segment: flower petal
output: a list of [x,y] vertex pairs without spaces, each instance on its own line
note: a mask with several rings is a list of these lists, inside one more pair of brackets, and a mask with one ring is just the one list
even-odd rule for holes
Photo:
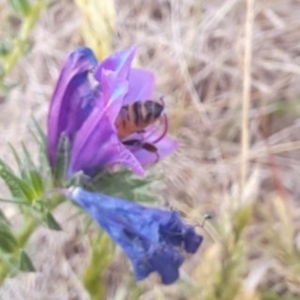
[[156,159],[162,159],[167,156],[171,154],[177,147],[177,141],[172,138],[166,136],[158,142],[154,144],[158,151],[156,153],[148,151],[142,148],[135,148],[131,147],[133,155],[134,155],[143,167],[145,167],[154,163],[158,160]]
[[[169,246],[163,246],[153,250],[151,254],[149,254],[149,260],[146,264],[151,267],[153,272],[155,271],[160,274],[162,283],[168,285],[166,284],[171,284],[175,282],[179,277],[179,269],[182,264],[184,260],[183,256],[177,251],[174,251],[174,248]],[[135,274],[139,275],[138,273]]]
[[150,100],[151,100],[153,96],[154,84],[154,75],[152,72],[145,70],[136,68],[132,68],[129,74],[129,90],[125,97],[123,102],[123,106],[126,105],[130,104],[137,101]]
[[106,110],[106,114],[112,123],[114,123],[116,118],[118,115],[120,110],[123,105],[123,99],[128,90],[128,84],[127,80],[122,79],[118,77],[117,73],[109,70],[103,70],[101,77],[101,84],[102,96],[98,104],[101,105],[101,110],[104,109]]
[[138,160],[133,154],[133,153],[126,148],[122,143],[118,143],[116,147],[118,150],[118,155],[116,155],[114,160],[112,160],[111,164],[117,164],[124,165],[130,168],[136,175],[143,176],[145,175],[145,171],[144,169]]
[[77,134],[74,143],[71,154],[71,159],[69,167],[69,176],[78,171],[84,171],[87,175],[91,175],[109,164],[114,156],[118,155],[115,150],[116,148],[116,143],[119,143],[111,123],[107,117],[97,109],[94,109],[93,111]]
[[103,70],[108,70],[116,72],[119,78],[123,79],[127,79],[128,77],[132,61],[136,52],[137,48],[136,46],[132,46],[131,48],[113,53],[113,54],[101,62],[95,71],[94,76],[97,80],[101,82],[102,74]]
[[80,188],[70,188],[67,193],[69,197],[84,209],[91,217],[95,219],[98,223],[125,252],[132,262],[134,269],[136,280],[145,279],[150,273],[155,272],[159,273],[164,284],[170,284],[177,280],[179,273],[179,269],[184,259],[180,252],[181,245],[193,245],[193,253],[198,249],[202,241],[202,236],[197,235],[192,227],[182,223],[178,214],[173,211],[166,211],[154,208],[146,207],[140,205],[132,202],[102,194],[97,194],[86,191]]
[[[85,172],[86,175],[92,176],[108,165],[119,164],[125,165],[132,169],[137,175],[144,176],[144,170],[137,159],[135,157],[119,140],[114,127],[105,115],[99,118],[97,115],[97,111],[94,111],[76,137],[71,156],[71,160],[69,168],[69,176],[76,172],[81,170]],[[89,126],[94,129],[95,130],[90,130]]]
[[83,98],[88,99],[89,97],[90,89],[88,83],[88,73],[97,65],[97,61],[92,51],[88,48],[83,47],[77,49],[70,54],[62,69],[53,94],[52,97],[48,117],[48,153],[50,162],[53,166],[55,162],[57,145],[62,132],[67,131],[68,136],[71,136],[75,131],[79,124],[74,121],[77,120],[82,120],[81,103]]
[[[69,171],[70,175],[76,171],[83,170],[89,173],[98,168],[106,166],[116,154],[116,145],[120,143],[115,132],[114,126],[112,124],[111,120],[121,107],[123,98],[127,91],[128,86],[126,80],[117,79],[112,71],[107,74],[102,74],[103,83],[102,92],[101,96],[93,110],[80,129],[77,134],[72,149],[70,166]],[[112,114],[110,114],[110,107],[108,104],[109,101],[113,103],[112,109]]]
[[106,166],[113,164],[123,164],[129,167],[139,175],[144,175],[144,170],[136,158],[120,141],[117,135],[114,123],[121,107],[123,98],[128,88],[127,81],[116,77],[116,73],[111,71],[103,70],[101,84],[102,91],[101,98],[90,115],[86,120],[82,127],[77,134],[72,151],[69,171],[69,175],[77,171],[82,170],[90,176]]

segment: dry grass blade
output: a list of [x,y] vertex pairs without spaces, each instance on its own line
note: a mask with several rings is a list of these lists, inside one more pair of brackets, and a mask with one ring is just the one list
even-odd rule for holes
[[245,28],[244,56],[243,65],[243,83],[242,106],[242,113],[241,136],[241,192],[244,188],[248,171],[249,148],[250,144],[249,139],[250,138],[249,131],[249,115],[250,101],[251,79],[251,71],[252,49],[252,38],[253,32],[254,10],[254,4],[255,0],[247,0],[247,4]]
[[98,58],[98,59],[102,59],[111,53],[112,49],[112,41],[114,33],[115,19],[115,15],[114,0],[75,0],[82,14],[82,34],[86,45],[92,48]]

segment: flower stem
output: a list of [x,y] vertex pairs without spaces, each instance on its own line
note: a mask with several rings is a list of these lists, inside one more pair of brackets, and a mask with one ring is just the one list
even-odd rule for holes
[[[24,54],[27,43],[31,33],[32,29],[35,25],[43,8],[45,7],[46,3],[45,1],[36,1],[36,3],[32,5],[29,14],[26,16],[20,31],[19,36],[15,41],[15,43],[14,48],[13,48],[5,59],[3,76],[1,77],[5,77],[12,69],[20,57]],[[2,81],[3,79],[4,78],[0,78]]]
[[113,245],[108,236],[102,232],[100,238],[96,239],[92,242],[90,263],[85,270],[83,277],[83,282],[86,289],[90,295],[91,300],[106,300],[104,287],[105,286],[103,278],[103,274],[110,262],[113,254]]
[[[39,224],[32,216],[28,215],[26,215],[25,219],[24,224],[21,230],[17,235],[18,245],[18,249],[16,249],[12,255],[12,256],[16,258],[19,254],[19,249],[21,249],[25,247],[29,239]],[[6,277],[7,277],[11,270],[11,266],[8,262],[1,258],[0,258],[2,263],[0,265],[0,286],[4,281]],[[49,211],[53,211],[56,207],[64,201],[64,197],[60,195],[57,195],[50,199],[49,206]]]

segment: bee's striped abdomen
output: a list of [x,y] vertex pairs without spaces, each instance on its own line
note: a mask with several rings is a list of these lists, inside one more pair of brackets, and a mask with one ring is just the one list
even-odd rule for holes
[[155,101],[151,100],[147,100],[145,101],[137,101],[131,104],[122,107],[118,116],[115,123],[118,131],[118,135],[120,138],[124,138],[129,135],[133,133],[141,131],[153,123],[161,117],[163,110],[163,105]]

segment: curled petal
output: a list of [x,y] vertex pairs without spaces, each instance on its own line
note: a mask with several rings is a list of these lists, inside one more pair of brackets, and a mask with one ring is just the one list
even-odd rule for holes
[[102,91],[101,98],[91,114],[86,120],[84,124],[77,134],[72,151],[69,173],[70,175],[74,172],[82,170],[87,174],[91,175],[108,165],[120,163],[128,166],[139,175],[144,175],[144,170],[133,154],[122,144],[118,138],[114,122],[118,114],[122,104],[123,97],[127,91],[128,87],[126,81],[116,77],[116,73],[111,71],[104,70],[102,74]]
[[145,175],[145,171],[138,159],[134,156],[134,154],[125,147],[122,143],[117,143],[115,149],[117,149],[118,155],[116,155],[114,160],[110,163],[115,164],[117,164],[124,165],[128,167],[136,174],[140,176],[144,176]]
[[140,147],[132,148],[132,150],[131,150],[133,154],[143,167],[145,167],[154,163],[159,159],[160,160],[169,155],[177,148],[177,141],[169,137],[165,136],[165,137],[156,143],[154,144],[158,151],[156,153],[152,152],[151,152]]
[[91,217],[95,219],[98,223],[125,252],[132,262],[134,269],[136,280],[145,279],[150,273],[155,272],[159,273],[164,284],[170,284],[177,280],[179,273],[179,269],[184,259],[181,253],[182,249],[193,254],[198,249],[202,242],[202,236],[196,234],[193,227],[184,224],[177,213],[173,211],[166,211],[159,209],[142,206],[132,202],[102,194],[97,194],[88,192],[80,188],[70,188],[68,191],[68,196],[85,210]]
[[108,70],[116,72],[118,77],[124,80],[128,78],[129,73],[133,59],[137,49],[136,46],[132,46],[131,48],[124,50],[116,52],[107,58],[102,61],[96,69],[94,75],[94,76],[97,80],[101,81],[102,75],[103,70]]
[[102,79],[101,80],[102,94],[101,98],[98,103],[101,110],[105,109],[106,114],[112,123],[114,123],[116,118],[118,115],[120,110],[123,105],[123,99],[128,90],[128,82],[125,80],[119,78],[117,73],[112,71],[107,70],[103,70],[101,75]]
[[[70,166],[69,171],[69,175],[76,171],[82,170],[90,174],[94,170],[102,168],[110,164],[117,154],[115,148],[120,143],[111,121],[116,115],[121,107],[123,98],[127,91],[128,85],[126,81],[115,77],[115,73],[108,70],[108,73],[102,74],[103,78],[102,84],[104,88],[98,101],[93,110],[77,133],[72,149]],[[111,102],[111,104],[106,103]]]
[[116,151],[116,146],[119,142],[112,126],[108,118],[95,109],[93,111],[77,134],[71,153],[71,159],[69,167],[69,176],[76,172],[81,170],[90,176],[111,163],[114,158],[119,155]]
[[91,99],[92,102],[91,90],[88,81],[88,73],[96,67],[97,61],[91,50],[83,47],[78,49],[71,53],[62,69],[53,94],[52,97],[48,117],[48,152],[50,163],[54,165],[56,157],[56,151],[59,139],[62,132],[66,132],[69,137],[73,135],[80,125],[76,122],[82,122],[83,115],[81,102]]
[[161,280],[163,284],[171,284],[175,282],[179,277],[179,269],[182,264],[184,260],[183,256],[177,251],[174,251],[173,247],[169,246],[160,246],[158,247],[153,247],[149,252],[148,256],[141,257],[141,259],[132,258],[130,257],[134,267],[135,276],[136,280],[140,280],[144,279],[153,272],[157,272],[161,276]]
[[154,76],[152,72],[146,70],[134,68],[130,70],[129,77],[129,90],[124,99],[123,104],[123,105],[127,105],[132,103],[136,101],[150,100],[153,98],[154,82]]

